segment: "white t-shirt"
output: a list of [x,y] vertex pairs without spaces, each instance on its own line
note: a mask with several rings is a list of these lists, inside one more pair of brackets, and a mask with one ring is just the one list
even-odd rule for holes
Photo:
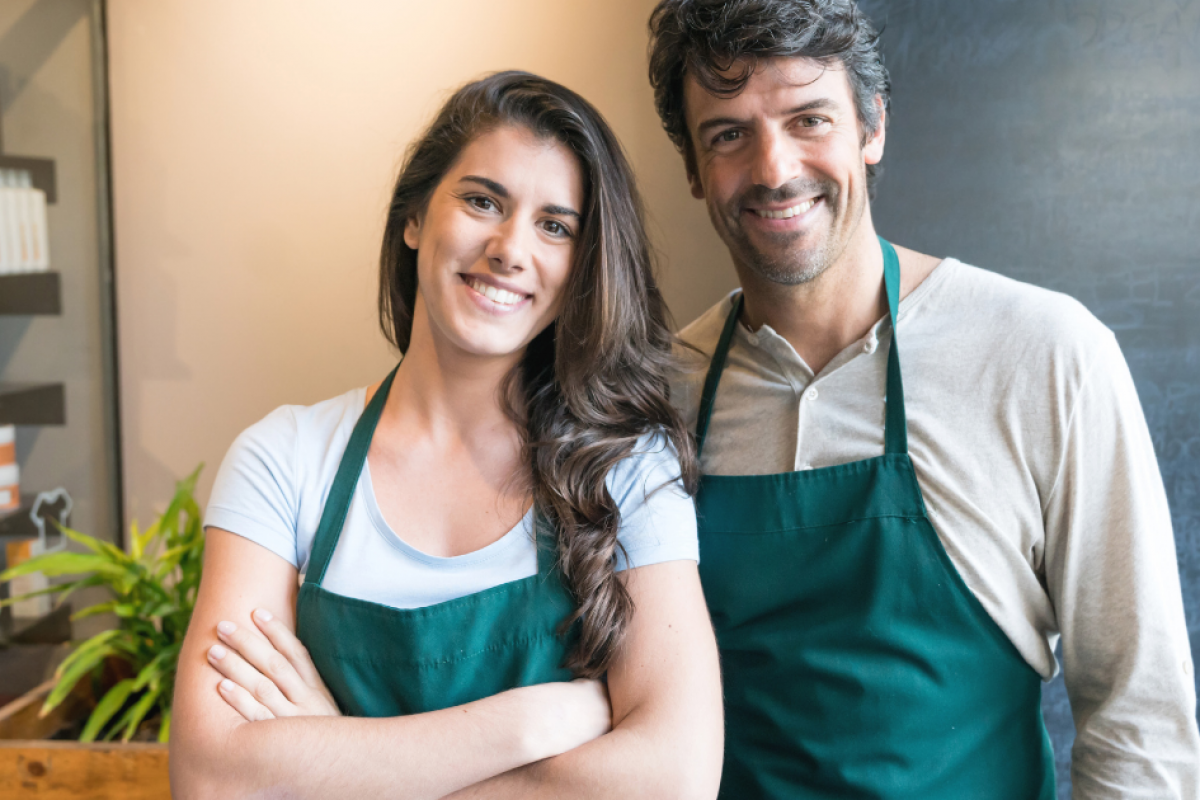
[[[312,406],[283,406],[246,430],[233,443],[218,472],[205,517],[205,525],[223,529],[257,542],[304,573],[324,506],[348,439],[365,406],[366,388],[360,388]],[[365,463],[339,540],[322,585],[330,592],[399,608],[416,608],[443,602],[536,574],[537,560],[532,535],[532,510],[506,535],[480,550],[454,557],[436,557],[420,551],[403,541],[385,522],[375,498],[369,469]],[[639,442],[634,454],[612,468],[605,481],[622,514],[618,537],[626,553],[618,552],[618,570],[675,560],[699,560],[693,501],[680,487],[678,458],[664,436],[646,436]]]

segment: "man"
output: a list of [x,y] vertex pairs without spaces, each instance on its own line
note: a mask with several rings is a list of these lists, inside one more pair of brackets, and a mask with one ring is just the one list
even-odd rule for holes
[[724,798],[1053,798],[1053,762],[1040,711],[1040,684],[1058,671],[1054,647],[1061,635],[1065,679],[1078,731],[1073,756],[1074,795],[1087,798],[1200,797],[1200,742],[1194,717],[1196,700],[1169,513],[1151,442],[1130,374],[1112,334],[1074,300],[956,262],[893,246],[877,238],[868,201],[875,167],[883,157],[890,85],[872,27],[851,0],[663,0],[652,14],[650,75],[663,125],[685,158],[688,180],[729,251],[742,288],[685,328],[681,337],[696,350],[676,388],[677,401],[696,426],[704,476],[697,499],[702,578],[721,646],[727,709]]

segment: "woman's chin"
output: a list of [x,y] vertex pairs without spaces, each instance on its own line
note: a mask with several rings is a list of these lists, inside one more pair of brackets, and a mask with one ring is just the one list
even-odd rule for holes
[[453,337],[456,348],[466,356],[478,359],[492,359],[505,360],[520,356],[528,343],[527,339],[510,331],[496,332],[475,330]]

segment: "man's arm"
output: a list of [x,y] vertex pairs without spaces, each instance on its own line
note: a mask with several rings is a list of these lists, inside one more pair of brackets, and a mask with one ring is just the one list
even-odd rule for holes
[[654,798],[715,798],[719,785],[723,753],[723,713],[716,645],[694,561],[676,561],[634,569],[623,573],[636,608],[624,646],[607,677],[614,718],[612,732],[562,755],[516,770],[453,795],[454,800],[485,800],[555,798]]
[[216,797],[357,798],[437,798],[474,783],[567,750],[600,735],[606,728],[607,707],[583,686],[563,683],[522,688],[455,708],[398,718],[298,717],[247,722],[217,693],[221,676],[206,660],[218,622],[228,620],[252,632],[251,610],[263,607],[293,630],[297,579],[296,569],[267,549],[226,531],[209,528],[203,578],[197,604],[180,659],[175,693],[170,760],[173,796],[183,799]]
[[1062,632],[1064,677],[1078,731],[1071,758],[1074,798],[1200,798],[1200,737],[1197,733],[1194,679],[1183,609],[1169,509],[1145,419],[1129,372],[1115,340],[1108,332],[1085,375],[1064,433],[1060,473],[1044,504],[1046,532],[1046,578]]

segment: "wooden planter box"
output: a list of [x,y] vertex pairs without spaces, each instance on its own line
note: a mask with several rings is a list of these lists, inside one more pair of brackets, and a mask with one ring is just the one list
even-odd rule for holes
[[0,797],[9,800],[166,800],[170,798],[167,745],[161,744],[129,743],[84,743],[43,739],[88,713],[89,704],[83,688],[43,719],[37,713],[55,683],[50,680],[0,709]]

